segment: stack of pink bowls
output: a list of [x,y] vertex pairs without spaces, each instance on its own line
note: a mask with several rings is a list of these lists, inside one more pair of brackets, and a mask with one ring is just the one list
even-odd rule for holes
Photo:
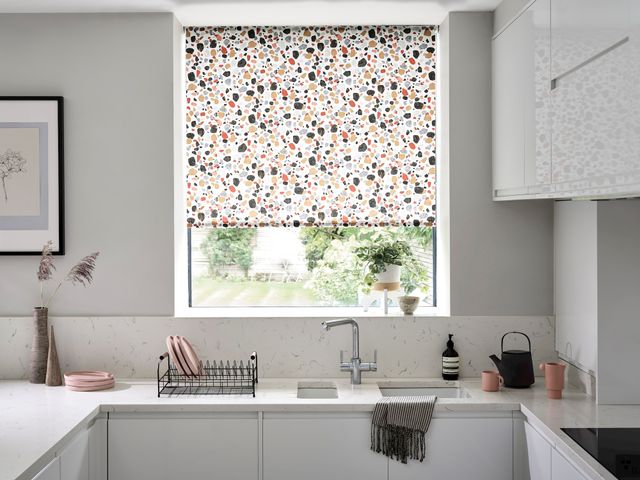
[[68,390],[83,392],[98,391],[113,388],[115,384],[115,379],[111,373],[99,371],[78,371],[74,372],[65,373],[65,384]]

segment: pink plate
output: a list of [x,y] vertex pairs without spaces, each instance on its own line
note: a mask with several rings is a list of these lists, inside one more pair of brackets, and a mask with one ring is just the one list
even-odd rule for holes
[[114,378],[112,374],[108,372],[98,371],[76,371],[74,372],[68,372],[64,374],[65,380],[78,380],[90,382],[93,381],[97,381],[99,382],[108,379],[112,379]]
[[199,359],[192,346],[186,338],[182,336],[177,336],[178,343],[189,368],[195,377],[202,374],[201,364]]
[[87,392],[104,390],[109,389],[114,387],[115,383],[112,383],[108,385],[99,386],[85,387],[77,387],[68,385],[65,387],[69,390],[79,392]]
[[[189,374],[183,363],[182,364],[178,355],[175,341],[174,340],[174,336],[167,336],[166,343],[171,360],[174,364],[178,370],[180,374],[190,376],[190,371]],[[180,354],[181,357],[181,351]]]
[[103,381],[97,382],[90,382],[82,381],[71,379],[65,381],[66,386],[81,387],[97,387],[114,384],[114,379],[107,379]]

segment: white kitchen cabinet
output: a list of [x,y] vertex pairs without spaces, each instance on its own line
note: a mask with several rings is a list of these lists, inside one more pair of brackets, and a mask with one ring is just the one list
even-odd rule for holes
[[493,190],[495,199],[507,199],[544,192],[548,189],[551,179],[550,92],[550,0],[536,0],[493,40]]
[[640,75],[640,3],[636,0],[536,0],[495,36],[493,44],[493,195],[496,200],[536,198],[602,198],[640,196],[640,84],[637,80]]
[[552,480],[587,480],[587,478],[583,475],[566,460],[557,450],[553,449],[551,462],[552,468]]
[[524,117],[522,112],[524,101],[522,91],[523,77],[523,69],[519,68],[524,50],[524,22],[518,19],[493,41],[492,49],[493,67],[492,89],[493,93],[493,181],[494,195],[498,196],[515,190],[524,189]]
[[434,478],[445,480],[511,480],[513,476],[513,456],[512,423],[511,414],[507,417],[481,418],[466,418],[461,413],[449,417],[433,419],[426,437],[426,457],[423,463],[412,461],[405,465],[394,460],[389,461],[389,480],[421,480]]
[[89,429],[89,480],[108,480],[107,437],[108,433],[107,418],[100,417],[95,420],[93,424]]
[[184,413],[179,415],[131,414],[119,414],[110,416],[108,443],[109,480],[125,480],[149,478],[160,480],[193,479],[249,480],[258,478],[259,440],[258,413],[218,414],[197,415]]
[[60,460],[57,456],[42,470],[32,479],[34,480],[61,480],[60,469]]
[[529,476],[531,480],[552,480],[551,470],[552,446],[545,438],[528,423],[525,423],[525,434],[527,446],[527,450],[529,470]]
[[513,412],[513,480],[530,480],[527,445],[525,430],[525,419],[526,417],[519,412]]
[[263,423],[263,480],[323,480],[330,479],[343,480],[354,479],[387,480],[387,457],[370,451],[371,413],[289,413],[285,414],[265,413]]
[[608,0],[604,2],[600,0],[552,0],[551,6],[552,26],[552,51],[551,74],[553,78],[560,76],[581,64],[587,61],[628,35],[627,29],[629,20],[626,16],[629,3],[637,0]]
[[622,184],[626,173],[640,169],[634,147],[638,141],[631,138],[628,122],[635,115],[630,97],[627,63],[630,59],[631,44],[627,43],[593,60],[579,69],[556,81],[552,94],[553,170],[553,181],[559,198],[566,193],[582,190],[597,192],[599,187],[603,187],[603,192],[618,181]]
[[60,465],[61,477],[66,480],[89,480],[89,429],[85,429],[75,435],[71,441],[63,450],[60,455]]

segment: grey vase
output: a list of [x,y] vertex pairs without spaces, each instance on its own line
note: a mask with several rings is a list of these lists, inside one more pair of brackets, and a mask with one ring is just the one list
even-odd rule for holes
[[45,383],[47,368],[47,360],[49,347],[48,330],[48,309],[45,307],[35,307],[33,311],[34,330],[34,334],[31,352],[31,363],[29,375],[29,381],[32,383],[41,384]]

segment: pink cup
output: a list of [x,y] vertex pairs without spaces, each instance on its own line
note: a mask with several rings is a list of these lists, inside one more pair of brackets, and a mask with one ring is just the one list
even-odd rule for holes
[[486,370],[481,373],[482,386],[482,390],[486,392],[497,392],[501,388],[504,383],[503,379],[496,370]]
[[545,378],[545,386],[547,390],[547,397],[550,399],[562,399],[562,392],[564,385],[564,374],[566,366],[563,364],[552,362],[548,362],[539,364],[540,370],[544,372]]

